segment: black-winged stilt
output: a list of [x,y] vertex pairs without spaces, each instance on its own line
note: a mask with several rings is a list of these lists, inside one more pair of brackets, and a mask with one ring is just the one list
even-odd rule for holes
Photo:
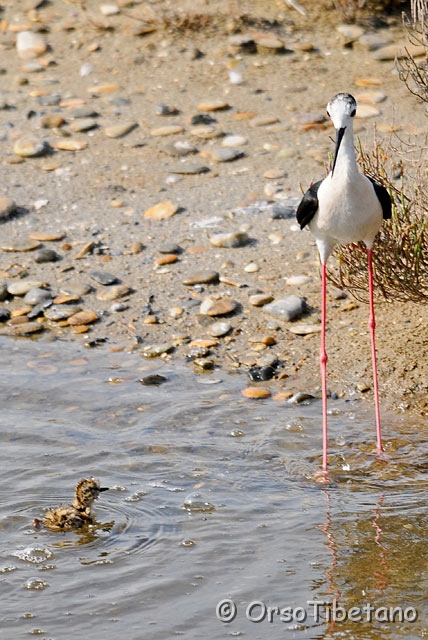
[[383,450],[382,444],[375,341],[375,322],[373,288],[372,248],[375,237],[380,228],[382,220],[391,218],[391,200],[385,188],[359,171],[355,156],[353,132],[353,121],[357,106],[354,97],[347,93],[339,93],[330,100],[327,106],[327,112],[336,129],[336,143],[332,169],[326,178],[312,185],[304,195],[297,210],[297,220],[302,230],[307,224],[315,237],[320,256],[322,273],[322,297],[320,359],[322,387],[323,417],[323,471],[327,471],[327,451],[328,447],[327,424],[327,379],[326,370],[327,358],[325,338],[326,328],[326,263],[331,252],[336,244],[345,244],[363,241],[367,247],[368,263],[368,278],[370,313],[368,324],[370,329],[373,372],[373,383],[376,419],[378,453]]

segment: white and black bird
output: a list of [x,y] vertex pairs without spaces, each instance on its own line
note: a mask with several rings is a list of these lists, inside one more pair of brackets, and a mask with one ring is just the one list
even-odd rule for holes
[[375,338],[375,321],[373,291],[372,247],[383,220],[391,218],[391,199],[386,189],[371,178],[361,173],[357,165],[354,147],[353,122],[356,112],[357,105],[353,96],[347,93],[339,93],[330,100],[327,106],[327,112],[336,129],[336,142],[332,169],[325,179],[313,184],[304,195],[297,209],[297,220],[302,229],[308,225],[316,240],[321,262],[322,292],[322,323],[320,353],[323,409],[323,471],[327,471],[327,453],[328,445],[327,422],[327,379],[326,372],[327,356],[325,343],[326,323],[326,263],[335,245],[362,242],[367,246],[368,264],[368,279],[370,312],[369,319],[374,383],[373,383],[376,419],[378,453],[383,450],[382,443],[377,372]]

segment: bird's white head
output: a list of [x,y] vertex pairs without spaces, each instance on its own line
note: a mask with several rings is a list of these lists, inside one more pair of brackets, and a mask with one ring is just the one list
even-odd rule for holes
[[336,129],[336,142],[335,151],[331,175],[333,175],[341,142],[347,128],[352,131],[352,124],[356,111],[357,104],[353,96],[347,93],[339,93],[330,100],[327,106],[327,113],[331,119]]
[[354,97],[348,93],[339,93],[332,98],[327,105],[327,114],[331,119],[336,129],[345,128],[351,124],[356,112],[357,105]]

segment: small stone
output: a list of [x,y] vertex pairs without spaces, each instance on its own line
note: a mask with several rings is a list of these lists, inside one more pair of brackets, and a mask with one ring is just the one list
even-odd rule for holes
[[201,270],[193,273],[189,275],[182,281],[184,285],[188,286],[192,286],[198,284],[209,284],[218,283],[219,279],[219,274],[217,271],[209,270]]
[[293,276],[291,276],[285,280],[287,285],[301,286],[309,283],[312,282],[312,278],[310,276],[304,275],[297,275]]
[[144,247],[143,243],[139,241],[134,241],[131,246],[130,249],[130,253],[133,255],[137,255],[141,253],[143,251]]
[[83,119],[78,119],[72,122],[69,126],[70,131],[76,133],[88,131],[95,128],[99,125],[96,120],[92,118],[81,118]]
[[74,280],[64,283],[61,287],[61,291],[64,295],[69,296],[78,296],[79,298],[91,292],[92,291],[92,287],[89,283],[78,280]]
[[22,238],[15,241],[12,240],[8,243],[0,243],[0,250],[7,252],[25,252],[32,251],[40,247],[40,242],[34,240]]
[[357,25],[349,24],[341,24],[337,26],[337,31],[343,36],[346,43],[350,43],[355,41],[359,39],[364,33],[363,28]]
[[264,293],[260,293],[262,294],[255,294],[250,296],[249,299],[249,303],[253,306],[257,307],[261,307],[269,303],[273,300],[273,296],[270,294]]
[[140,383],[146,386],[158,386],[168,381],[168,378],[160,374],[147,374],[149,375],[145,376],[139,380]]
[[264,306],[263,309],[264,310],[273,316],[281,320],[290,321],[296,319],[306,312],[307,308],[305,299],[295,295],[290,295],[275,301]]
[[225,298],[217,300],[212,298],[207,298],[200,304],[200,313],[204,315],[213,316],[226,315],[231,313],[235,311],[237,307],[237,303],[233,300],[229,298]]
[[135,122],[130,122],[126,123],[120,123],[108,126],[104,128],[104,132],[107,137],[112,138],[120,138],[125,136],[137,127],[139,125]]
[[171,200],[166,200],[155,205],[144,212],[144,217],[151,219],[160,220],[165,219],[171,217],[176,214],[179,209],[179,206]]
[[92,278],[98,282],[98,283],[103,285],[106,286],[111,285],[117,283],[118,279],[117,276],[107,272],[96,271],[92,271],[90,274]]
[[195,358],[193,361],[194,366],[200,369],[205,370],[211,370],[214,368],[214,364],[215,364],[213,360],[209,358]]
[[249,241],[249,235],[245,232],[231,232],[227,233],[217,233],[210,237],[209,240],[211,245],[216,247],[229,248],[235,248],[245,246]]
[[169,106],[165,104],[161,103],[157,104],[155,109],[156,115],[161,116],[166,116],[177,115],[179,112],[177,108]]
[[278,180],[285,177],[287,175],[285,171],[280,169],[268,169],[263,175],[264,179],[274,180]]
[[373,51],[383,47],[385,47],[391,43],[391,38],[386,37],[377,33],[363,33],[358,39],[359,44],[360,44],[368,50]]
[[212,125],[197,125],[192,127],[190,131],[191,135],[203,140],[207,140],[214,139],[220,137],[224,135],[223,131]]
[[176,157],[183,157],[188,155],[197,153],[198,151],[197,147],[196,147],[189,142],[185,141],[177,141],[164,146],[164,150],[168,155]]
[[96,96],[97,95],[110,94],[119,91],[120,85],[116,83],[108,83],[100,85],[95,85],[87,88],[88,93]]
[[56,322],[66,320],[81,311],[81,307],[68,305],[54,304],[44,311],[44,316],[48,319]]
[[127,296],[133,292],[132,288],[126,285],[120,284],[108,288],[101,291],[96,295],[97,299],[107,301],[111,301]]
[[202,102],[197,105],[197,110],[202,112],[209,111],[216,111],[229,109],[230,105],[225,101],[221,99],[216,100],[206,100]]
[[95,246],[95,242],[91,241],[90,241],[86,243],[85,243],[83,247],[80,250],[73,258],[75,260],[81,259],[87,255]]
[[0,307],[0,323],[4,323],[9,321],[10,317],[10,313],[9,309],[3,308],[5,307]]
[[58,260],[60,256],[52,249],[42,248],[35,252],[34,261],[39,264],[54,262]]
[[248,139],[246,137],[239,135],[228,135],[223,138],[221,145],[225,147],[237,147],[245,145],[248,143]]
[[381,91],[377,91],[373,90],[371,91],[367,91],[363,93],[359,93],[356,97],[358,104],[362,103],[369,104],[373,105],[378,104],[386,100],[387,96]]
[[14,200],[10,198],[4,196],[0,196],[0,219],[6,218],[9,214],[13,212],[16,206],[16,204]]
[[257,387],[248,387],[242,390],[242,395],[247,398],[256,399],[260,399],[267,398],[271,396],[271,391],[265,387]]
[[308,335],[321,332],[321,325],[300,323],[298,324],[294,324],[289,327],[288,328],[290,332],[296,335]]
[[172,135],[176,135],[184,132],[184,127],[180,125],[170,125],[154,129],[150,131],[150,135],[154,137],[160,137]]
[[44,39],[39,33],[35,33],[31,31],[21,31],[17,34],[16,45],[18,56],[23,60],[30,60],[39,57],[47,51],[47,45]]
[[68,151],[79,151],[83,150],[87,148],[87,142],[74,139],[70,138],[65,138],[54,141],[51,145],[54,149]]
[[41,119],[41,124],[42,128],[51,129],[57,129],[65,124],[65,120],[61,115],[57,114],[46,114]]
[[253,262],[251,262],[244,267],[244,271],[247,273],[257,273],[260,269],[259,265],[257,263]]
[[17,280],[12,282],[7,285],[7,290],[10,295],[17,296],[21,296],[25,295],[29,291],[34,288],[40,288],[44,284],[40,281],[24,280]]
[[28,135],[20,138],[15,142],[13,149],[14,153],[21,157],[37,157],[42,155],[46,151],[47,147],[45,142],[33,136]]
[[120,8],[118,5],[114,4],[103,4],[98,7],[103,16],[111,16],[116,15],[120,13]]
[[253,127],[263,127],[267,126],[272,125],[278,122],[278,118],[276,116],[264,115],[258,115],[251,119],[250,125]]
[[42,242],[59,241],[63,239],[65,235],[64,233],[34,232],[29,233],[29,239],[36,240]]
[[383,61],[394,60],[397,58],[404,58],[410,55],[413,57],[424,56],[426,52],[425,45],[417,45],[404,41],[406,42],[396,43],[382,47],[376,50],[372,53],[372,57],[374,60]]
[[83,310],[73,315],[68,319],[68,323],[73,326],[78,325],[86,325],[94,322],[98,320],[98,316],[97,313],[91,310]]
[[[233,328],[231,324],[227,322],[223,321],[215,322],[209,326],[208,331],[209,335],[213,337],[213,338],[217,338],[222,337],[228,334]],[[210,343],[206,346],[215,346]]]
[[175,166],[168,169],[170,173],[181,175],[196,175],[204,173],[208,173],[210,170],[209,168],[201,164],[196,163],[188,164],[183,163]]
[[0,301],[4,301],[8,296],[8,291],[7,286],[5,283],[1,283],[0,286]]
[[251,381],[256,382],[264,382],[272,379],[275,374],[275,368],[272,366],[263,366],[255,365],[248,370],[248,375]]
[[177,254],[163,254],[163,255],[156,257],[154,261],[154,264],[158,266],[163,266],[168,264],[172,264],[178,261],[178,257],[179,258]]
[[360,118],[365,119],[373,117],[376,117],[380,115],[380,111],[374,106],[369,104],[359,104],[357,107],[357,112],[356,117]]
[[25,294],[24,301],[27,304],[32,306],[41,305],[47,306],[52,303],[52,295],[50,291],[44,289],[36,288],[32,288]]
[[161,356],[170,352],[173,350],[173,345],[167,343],[162,344],[158,344],[146,345],[143,350],[143,356],[147,358],[153,358]]
[[230,162],[240,158],[244,156],[244,152],[239,149],[226,147],[227,148],[222,148],[210,151],[209,154],[212,159],[216,162],[222,163],[225,162]]
[[23,336],[28,335],[42,331],[44,328],[42,323],[38,322],[28,322],[28,321],[21,324],[15,325],[8,327],[7,334],[15,336]]

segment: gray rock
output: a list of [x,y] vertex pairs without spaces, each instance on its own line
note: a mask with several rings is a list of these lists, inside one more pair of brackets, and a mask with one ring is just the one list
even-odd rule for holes
[[307,311],[306,299],[296,295],[290,295],[275,301],[264,306],[263,309],[276,318],[282,320],[291,321],[300,317]]
[[52,296],[49,290],[37,288],[31,288],[26,294],[24,298],[25,303],[31,306],[41,305],[46,306],[50,305],[52,301]]
[[37,250],[34,256],[35,262],[39,264],[53,262],[57,261],[59,259],[59,255],[52,249],[46,248],[42,248]]
[[2,323],[7,322],[10,318],[10,313],[9,309],[3,308],[5,307],[0,307],[0,322]]
[[117,283],[118,282],[118,278],[114,275],[107,272],[96,271],[92,271],[90,275],[95,280],[99,283],[105,286],[106,286]]
[[63,304],[55,304],[50,307],[44,311],[44,315],[47,319],[55,321],[59,321],[67,319],[76,313],[78,313],[82,308],[78,306],[74,306]]
[[249,235],[245,232],[232,232],[228,233],[217,233],[209,238],[210,244],[216,247],[231,248],[235,248],[243,246],[247,244],[249,240]]
[[192,286],[198,284],[204,284],[217,283],[219,280],[219,274],[217,271],[209,270],[201,270],[188,275],[183,281],[183,284],[187,286]]
[[1,284],[0,285],[0,301],[4,301],[7,297],[8,296],[8,292],[7,285],[3,283]]
[[223,321],[218,321],[210,325],[208,330],[209,334],[213,337],[221,337],[227,335],[231,331],[233,327],[229,322]]

